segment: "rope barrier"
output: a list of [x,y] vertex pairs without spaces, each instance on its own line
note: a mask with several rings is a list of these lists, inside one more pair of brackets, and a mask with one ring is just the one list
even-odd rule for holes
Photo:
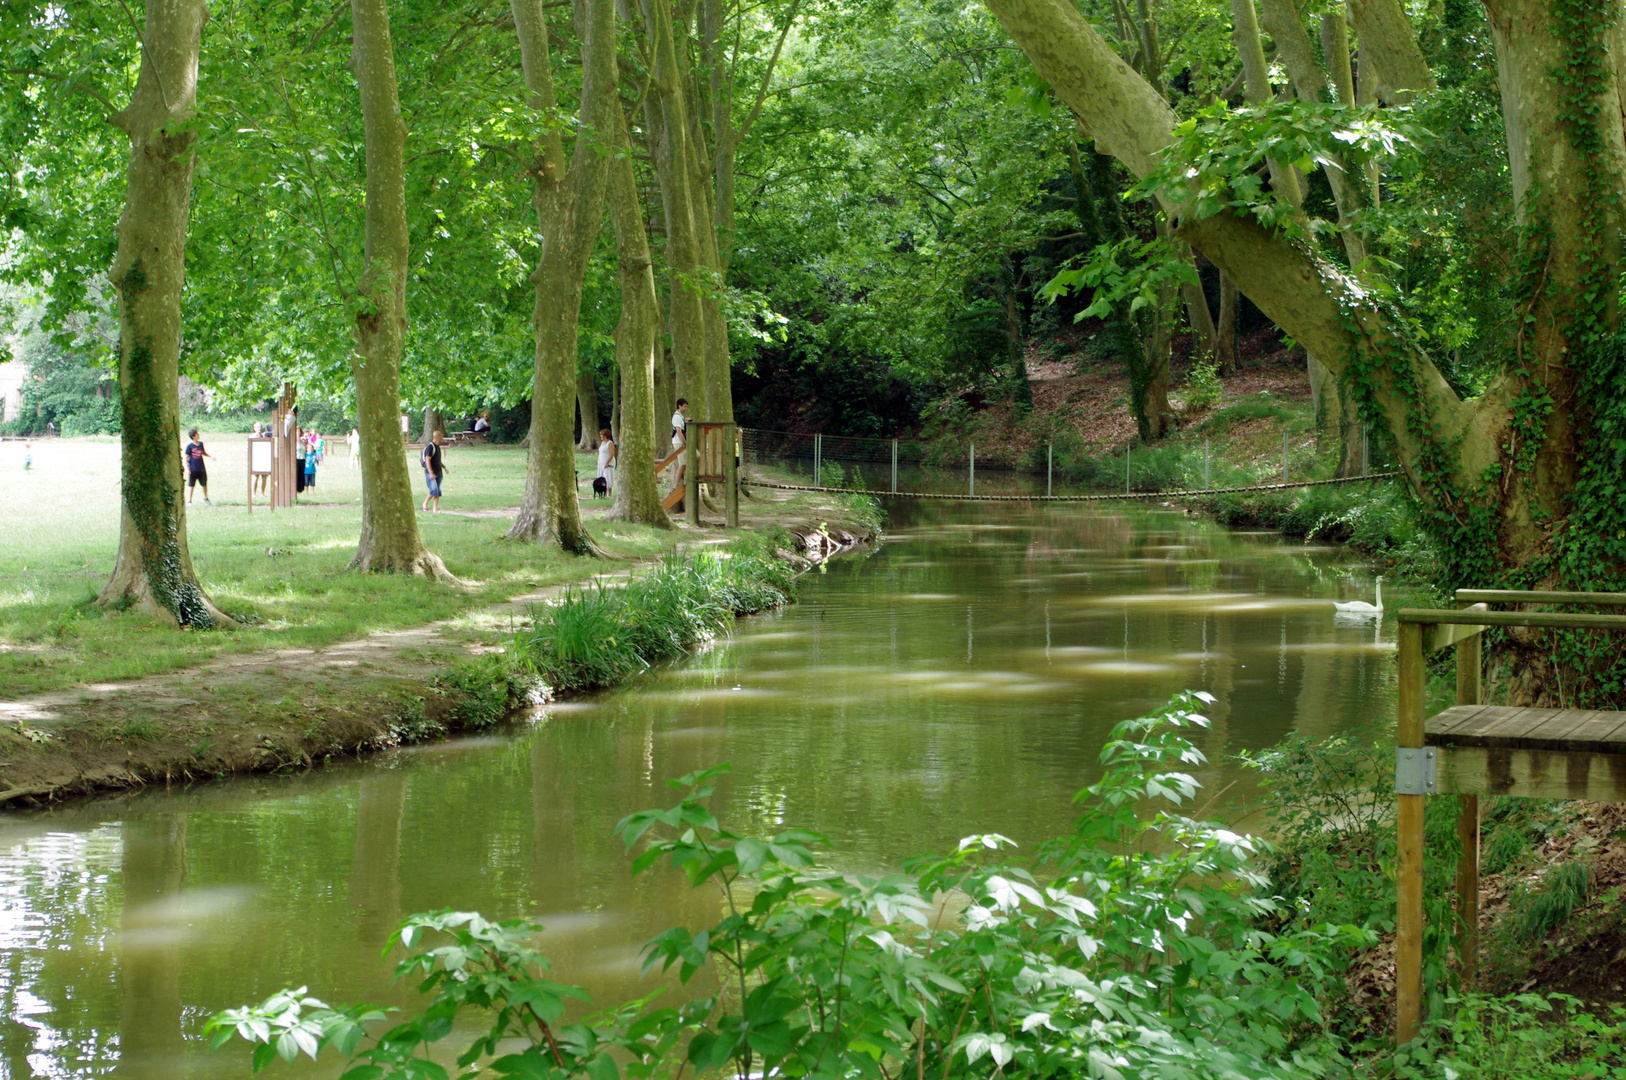
[[740,477],[741,484],[786,491],[810,491],[910,498],[971,501],[1010,502],[1086,502],[1207,496],[1236,493],[1277,491],[1388,479],[1400,476],[1398,470],[1355,477],[1213,489],[1080,495],[971,495],[963,493],[891,492],[877,490],[783,484]]

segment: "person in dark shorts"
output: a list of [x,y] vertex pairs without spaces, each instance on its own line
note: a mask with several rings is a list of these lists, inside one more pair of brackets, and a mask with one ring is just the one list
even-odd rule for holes
[[202,486],[206,505],[212,505],[208,492],[208,482],[205,462],[205,458],[213,458],[206,451],[197,428],[189,431],[189,442],[186,446],[183,455],[188,474],[188,503],[194,499],[197,486]]
[[446,468],[443,451],[444,434],[437,430],[425,445],[419,458],[423,467],[428,492],[421,509],[428,512],[432,501],[434,512],[438,513],[442,481]]

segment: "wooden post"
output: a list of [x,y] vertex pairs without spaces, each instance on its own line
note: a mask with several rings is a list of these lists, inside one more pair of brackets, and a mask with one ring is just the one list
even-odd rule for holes
[[896,495],[898,488],[898,443],[896,439],[893,439],[891,449],[892,458],[891,465],[891,492]]
[[1285,484],[1289,482],[1289,438],[1288,433],[1284,431],[1282,439],[1282,483]]
[[1047,444],[1047,498],[1053,495],[1053,444]]
[[697,436],[703,434],[698,425],[691,424],[685,438],[684,445],[685,475],[685,516],[690,525],[700,525],[699,510],[699,493]]
[[[1480,862],[1479,794],[1458,794],[1459,812],[1457,830],[1460,849],[1456,873],[1456,910],[1458,919],[1457,952],[1459,979],[1464,990],[1471,988],[1476,976],[1479,929],[1478,899]],[[1481,703],[1481,671],[1482,635],[1475,635],[1457,643],[1457,705],[1477,705]],[[1468,602],[1458,601],[1459,609],[1471,606]]]
[[723,466],[725,475],[725,526],[731,528],[739,528],[738,495],[738,464],[735,451],[736,443],[737,425],[733,423],[725,424],[722,432],[724,440],[723,448],[724,454]]
[[968,494],[974,497],[975,493],[975,449],[974,444],[970,444],[969,449],[968,484]]
[[[1397,1043],[1402,1045],[1416,1038],[1420,1028],[1422,997],[1422,957],[1424,922],[1424,795],[1397,795],[1398,846],[1396,944],[1397,953],[1396,1022]],[[1403,622],[1399,626],[1399,670],[1397,744],[1398,748],[1422,748],[1424,732],[1424,662],[1422,644],[1425,628],[1424,624]]]
[[253,470],[253,445],[250,441],[247,446],[248,452],[248,483],[246,504],[248,513],[252,514],[255,477]]

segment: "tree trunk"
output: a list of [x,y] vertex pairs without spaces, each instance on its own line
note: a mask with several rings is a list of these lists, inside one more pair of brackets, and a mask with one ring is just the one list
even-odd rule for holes
[[[1189,321],[1194,337],[1194,352],[1200,357],[1211,360],[1216,356],[1217,342],[1217,329],[1204,292],[1193,267],[1193,280],[1182,284],[1181,290]],[[1190,261],[1191,257],[1188,249],[1186,257]]]
[[1359,40],[1363,77],[1370,73],[1375,77],[1374,93],[1385,104],[1408,104],[1416,92],[1434,90],[1435,83],[1412,30],[1401,0],[1348,0],[1351,18]]
[[169,623],[201,629],[229,620],[214,607],[199,585],[187,546],[177,385],[186,243],[196,132],[185,123],[195,111],[200,37],[206,15],[202,0],[153,1],[146,6],[144,58],[129,107],[109,119],[131,138],[126,200],[117,228],[118,248],[108,279],[118,292],[122,451],[120,543],[113,572],[97,603],[118,607],[132,605]]
[[[1380,292],[1362,287],[1318,253],[1233,214],[1180,219],[1180,235],[1241,284],[1263,312],[1339,374],[1356,382],[1364,416],[1383,426],[1428,527],[1446,551],[1448,585],[1553,578],[1560,569],[1539,561],[1556,546],[1589,543],[1588,530],[1554,531],[1579,496],[1608,521],[1621,512],[1575,486],[1581,465],[1597,470],[1614,461],[1611,449],[1583,444],[1588,409],[1612,404],[1620,359],[1598,345],[1618,323],[1613,284],[1619,263],[1622,208],[1613,193],[1626,185],[1626,154],[1615,68],[1601,41],[1571,42],[1544,0],[1494,0],[1486,5],[1496,38],[1509,132],[1522,129],[1527,143],[1508,152],[1529,154],[1532,191],[1541,193],[1546,229],[1531,240],[1542,281],[1526,282],[1518,367],[1503,373],[1473,402],[1461,402]],[[985,0],[1037,68],[1098,139],[1134,172],[1144,177],[1170,139],[1176,117],[1070,4],[1058,0]],[[1609,77],[1582,80],[1586,121],[1573,120],[1572,83],[1551,74],[1567,68],[1576,46]],[[1583,382],[1574,365],[1584,357],[1589,365]]]
[[399,376],[406,323],[405,292],[409,239],[405,203],[404,163],[405,127],[401,117],[386,0],[351,0],[353,31],[352,69],[358,85],[364,123],[366,178],[364,257],[352,308],[355,348],[352,363],[362,455],[362,528],[350,569],[408,573],[455,582],[439,558],[425,549],[418,530],[412,489],[401,443]]
[[1220,270],[1219,275],[1220,296],[1219,303],[1219,316],[1216,328],[1216,345],[1215,358],[1221,375],[1225,377],[1236,375],[1238,365],[1237,342],[1237,326],[1238,292],[1234,279]]
[[671,523],[662,505],[654,470],[657,459],[654,435],[656,422],[666,419],[659,415],[655,398],[655,377],[658,323],[651,255],[640,206],[626,123],[617,107],[612,115],[618,152],[611,161],[608,195],[617,248],[621,311],[615,333],[616,359],[622,417],[619,430],[614,501],[609,517],[670,529]]
[[654,354],[655,373],[654,377],[655,395],[652,421],[655,438],[655,459],[659,461],[670,455],[673,449],[670,419],[676,400],[674,360],[670,349],[666,347],[658,334]]
[[1314,354],[1306,353],[1306,363],[1314,414],[1317,454],[1321,453],[1326,445],[1339,434],[1341,428],[1342,406],[1335,375]]
[[580,452],[591,452],[596,450],[599,444],[600,417],[595,374],[590,371],[584,371],[579,368],[577,374],[576,394],[577,406],[581,419],[581,435],[575,449]]
[[[1232,0],[1233,16],[1233,40],[1240,56],[1245,79],[1245,97],[1250,104],[1260,105],[1270,101],[1274,95],[1269,79],[1268,69],[1262,43],[1254,0]],[[1292,205],[1299,206],[1303,200],[1302,178],[1290,164],[1271,159],[1268,166],[1272,189]]]
[[664,0],[643,0],[644,27],[652,62],[653,87],[644,100],[651,158],[661,192],[666,238],[669,322],[676,372],[675,395],[690,400],[695,417],[709,419],[706,319],[702,296],[711,286],[702,264],[698,231],[710,224],[700,212],[692,187],[693,170],[689,162],[691,131],[686,94],[674,41],[670,9]]
[[[526,493],[508,537],[558,545],[568,552],[589,553],[595,549],[582,523],[576,485],[572,422],[575,404],[579,318],[584,275],[603,217],[607,166],[597,144],[609,130],[611,111],[615,107],[614,0],[587,0],[587,26],[582,51],[581,127],[568,169],[561,178],[562,147],[550,122],[539,144],[539,158],[534,167],[533,201],[542,238],[542,254],[534,274],[536,343],[531,434]],[[511,0],[531,105],[546,119],[555,111],[543,0]]]
[[445,426],[442,414],[438,408],[426,407],[423,412],[422,429],[420,440],[426,442],[430,440],[434,432],[438,431],[445,432]]

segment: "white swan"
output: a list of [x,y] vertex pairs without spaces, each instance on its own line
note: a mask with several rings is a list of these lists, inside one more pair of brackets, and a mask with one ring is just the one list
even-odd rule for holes
[[1376,604],[1370,604],[1363,601],[1341,602],[1335,602],[1335,611],[1342,614],[1361,615],[1381,615],[1383,608],[1381,593],[1381,587],[1382,575],[1376,577]]

